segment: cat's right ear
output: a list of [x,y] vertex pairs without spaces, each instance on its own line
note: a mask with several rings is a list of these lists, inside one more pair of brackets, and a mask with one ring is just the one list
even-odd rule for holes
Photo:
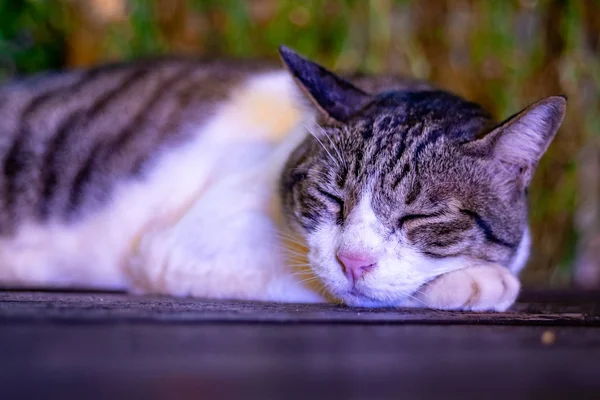
[[368,104],[371,100],[371,96],[344,79],[338,76],[320,65],[309,60],[303,57],[294,51],[284,46],[280,46],[279,51],[282,59],[285,65],[299,85],[317,106],[321,110],[328,116],[340,122],[345,122]]
[[529,184],[539,160],[547,149],[559,128],[564,118],[566,109],[566,98],[562,96],[552,96],[543,99],[531,105],[504,122],[482,138],[466,144],[465,150],[476,153],[490,154],[498,161],[511,166],[522,176],[525,185]]

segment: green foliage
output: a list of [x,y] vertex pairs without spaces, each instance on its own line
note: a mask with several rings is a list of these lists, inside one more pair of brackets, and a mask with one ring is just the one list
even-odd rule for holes
[[43,69],[60,67],[64,63],[66,27],[64,21],[64,10],[59,3],[37,0],[16,1],[6,0],[0,0],[0,78],[8,76],[17,72],[24,73],[30,73]]

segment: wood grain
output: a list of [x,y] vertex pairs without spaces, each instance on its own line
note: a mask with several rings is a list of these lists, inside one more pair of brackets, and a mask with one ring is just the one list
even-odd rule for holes
[[600,359],[599,293],[567,293],[543,292],[526,294],[510,313],[460,313],[420,310],[356,309],[332,305],[292,305],[243,302],[223,302],[155,297],[137,297],[116,293],[0,292],[0,398],[120,399],[214,399],[237,398],[251,399],[340,398],[346,399],[383,398],[552,398],[597,398],[600,393],[600,371],[597,367]]
[[438,311],[434,310],[381,308],[377,309],[357,308],[328,304],[285,304],[235,301],[222,301],[144,296],[133,296],[117,293],[98,293],[22,292],[0,291],[0,318],[14,320],[43,320],[105,322],[126,321],[149,322],[226,322],[303,323],[418,324],[482,324],[535,325],[600,326],[600,295],[595,298],[592,294],[584,294],[570,299],[564,294],[532,298],[527,302],[517,303],[508,313],[487,313]]

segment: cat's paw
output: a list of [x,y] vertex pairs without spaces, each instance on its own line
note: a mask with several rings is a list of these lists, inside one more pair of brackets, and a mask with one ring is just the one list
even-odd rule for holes
[[495,311],[504,311],[510,307],[517,298],[520,288],[520,283],[516,276],[506,268],[499,265],[486,265],[469,267],[441,275],[421,289],[416,295],[421,301],[432,308],[450,310]]
[[126,268],[130,282],[130,290],[135,293],[142,294],[157,294],[177,296],[189,296],[191,280],[189,276],[177,278],[182,268],[175,268],[175,264],[182,255],[172,237],[167,230],[150,232],[143,235],[137,248],[127,261]]
[[[218,299],[270,300],[272,296],[273,282],[279,282],[281,272],[278,268],[279,262],[271,246],[273,240],[261,240],[259,235],[253,243],[249,238],[250,234],[237,225],[222,223],[223,230],[211,230],[207,228],[205,233],[196,231],[183,224],[147,232],[142,235],[135,249],[128,259],[126,265],[131,291],[138,293],[157,294],[181,297],[187,296]],[[202,228],[206,228],[205,224],[197,224]],[[242,245],[248,242],[252,245]]]

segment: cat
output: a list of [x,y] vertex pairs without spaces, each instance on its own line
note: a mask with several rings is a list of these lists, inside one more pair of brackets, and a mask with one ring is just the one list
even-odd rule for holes
[[530,247],[526,192],[537,164],[559,128],[566,110],[566,97],[546,97],[499,124],[481,106],[426,84],[387,77],[341,77],[282,45],[280,53],[285,69],[263,63],[161,59],[107,65],[85,70],[44,74],[7,83],[0,90],[0,285],[6,288],[88,288],[208,298],[290,302],[340,302],[353,306],[425,307],[456,310],[503,311],[512,305],[521,289],[517,274],[526,263]]

